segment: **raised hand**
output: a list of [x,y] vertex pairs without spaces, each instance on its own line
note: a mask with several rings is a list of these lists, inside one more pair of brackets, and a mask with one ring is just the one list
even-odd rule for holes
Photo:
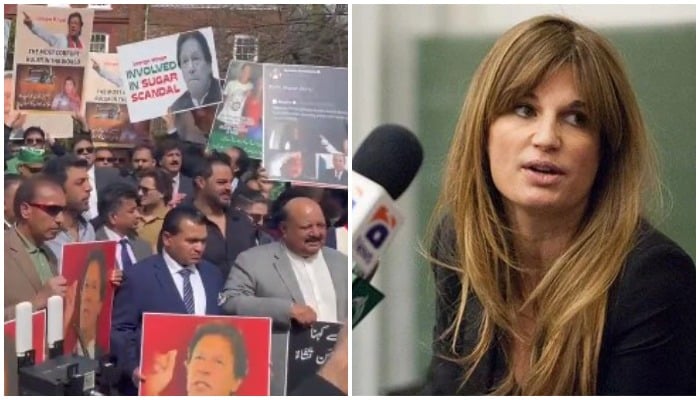
[[178,351],[174,349],[162,354],[155,354],[154,361],[150,371],[143,376],[143,381],[142,385],[144,385],[143,395],[158,395],[166,388],[172,379],[174,371]]

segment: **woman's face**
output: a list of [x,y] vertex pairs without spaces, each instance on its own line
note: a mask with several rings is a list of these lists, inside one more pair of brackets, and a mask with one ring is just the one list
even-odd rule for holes
[[71,95],[75,94],[75,85],[73,81],[71,80],[66,80],[64,84],[64,92],[67,94]]
[[102,301],[100,295],[100,288],[101,284],[100,279],[100,266],[97,261],[93,261],[89,264],[80,294],[80,325],[83,327],[96,324],[102,305]]
[[497,118],[490,127],[488,139],[488,156],[492,177],[496,187],[503,197],[506,209],[513,217],[513,212],[543,210],[565,212],[584,210],[599,166],[600,134],[591,129],[587,110],[576,87],[571,67],[564,67],[544,81],[529,95],[519,100],[515,107]]
[[203,50],[196,39],[191,38],[184,41],[181,47],[180,56],[180,64],[184,79],[191,94],[196,98],[202,98],[206,93],[210,84],[210,78],[212,71],[211,66],[205,59]]

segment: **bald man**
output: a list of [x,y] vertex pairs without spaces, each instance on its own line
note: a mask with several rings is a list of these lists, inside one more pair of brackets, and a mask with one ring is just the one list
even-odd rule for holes
[[[272,363],[273,376],[283,377],[286,354],[286,334],[292,325],[306,326],[317,321],[342,322],[347,319],[348,285],[348,259],[342,253],[324,246],[326,235],[326,222],[320,206],[314,201],[305,197],[298,197],[289,201],[282,210],[281,230],[283,235],[281,241],[249,249],[238,256],[225,285],[223,294],[224,300],[223,308],[225,312],[235,315],[269,317],[273,318]],[[273,379],[270,395],[284,395],[283,390],[284,379]]]

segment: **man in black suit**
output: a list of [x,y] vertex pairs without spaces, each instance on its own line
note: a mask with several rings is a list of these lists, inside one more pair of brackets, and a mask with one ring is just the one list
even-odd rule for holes
[[177,60],[188,89],[170,107],[172,112],[185,110],[221,102],[222,96],[219,80],[213,76],[212,65],[213,61],[212,54],[206,39],[200,31],[190,31],[179,35],[177,42]]
[[342,185],[347,186],[348,182],[348,174],[347,170],[345,166],[345,155],[341,153],[333,154],[333,169],[324,169],[319,172],[319,181],[326,183],[331,183],[337,185]]
[[183,157],[179,140],[168,138],[161,142],[156,155],[160,167],[169,173],[173,180],[173,194],[171,203],[175,205],[179,204],[184,200],[192,200],[194,193],[193,182],[191,178],[183,175],[181,172]]
[[118,242],[116,253],[116,257],[118,268],[123,271],[140,261],[152,255],[151,246],[136,236],[135,231],[138,224],[138,192],[126,183],[117,183],[105,189],[100,195],[100,199],[98,203],[99,216],[97,220],[95,238],[99,241],[113,240]]
[[207,231],[204,214],[190,206],[180,206],[170,211],[166,216],[162,227],[160,252],[144,260],[125,270],[123,282],[114,299],[111,336],[112,353],[117,357],[117,366],[122,373],[122,379],[119,386],[121,394],[136,394],[136,386],[146,381],[140,370],[141,332],[143,312],[206,315],[220,315],[221,311],[218,302],[218,296],[223,286],[224,279],[217,267],[202,259],[207,241]]

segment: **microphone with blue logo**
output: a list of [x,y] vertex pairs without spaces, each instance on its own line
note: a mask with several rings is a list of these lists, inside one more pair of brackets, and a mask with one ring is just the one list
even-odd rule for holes
[[387,124],[375,128],[361,145],[353,157],[351,181],[352,207],[350,228],[352,233],[353,276],[352,297],[352,323],[353,329],[385,296],[369,283],[378,268],[379,259],[395,236],[404,219],[395,202],[408,187],[418,172],[423,160],[423,150],[415,135],[405,128],[397,125]]

